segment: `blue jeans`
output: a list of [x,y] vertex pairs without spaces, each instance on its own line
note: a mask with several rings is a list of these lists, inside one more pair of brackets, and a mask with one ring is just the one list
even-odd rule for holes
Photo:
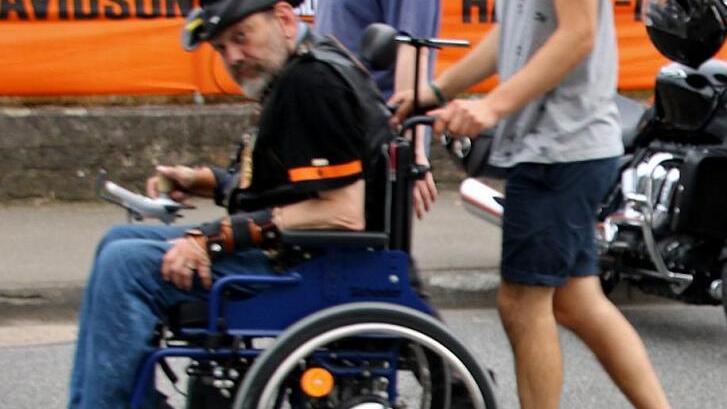
[[[112,228],[99,243],[79,314],[79,330],[73,370],[71,375],[69,409],[94,409],[129,408],[136,374],[146,356],[154,350],[153,340],[155,327],[170,307],[181,302],[206,299],[208,293],[196,283],[194,289],[189,292],[177,289],[173,284],[164,281],[159,273],[163,256],[172,245],[167,240],[181,236],[188,226],[123,225]],[[215,278],[230,274],[272,274],[273,268],[263,253],[255,248],[216,260],[211,267]],[[155,403],[151,393],[144,408],[153,408]]]

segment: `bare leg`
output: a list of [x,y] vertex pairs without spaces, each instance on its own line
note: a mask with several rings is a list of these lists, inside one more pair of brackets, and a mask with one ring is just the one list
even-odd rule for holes
[[555,291],[554,304],[555,317],[559,323],[573,331],[594,353],[616,384],[636,408],[662,409],[671,408],[649,359],[644,345],[636,331],[615,306],[603,294],[597,276],[571,278],[566,284]]
[[498,308],[503,325],[511,344],[514,355],[519,399],[523,409],[554,409],[558,407],[562,388],[563,367],[556,322],[553,311],[553,288],[526,286],[502,281],[498,293]]

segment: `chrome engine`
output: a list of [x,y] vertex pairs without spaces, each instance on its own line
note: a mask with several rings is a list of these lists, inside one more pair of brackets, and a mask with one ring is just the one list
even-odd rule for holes
[[[722,263],[727,257],[723,239],[710,239],[675,229],[675,225],[684,214],[679,207],[679,197],[685,193],[683,184],[689,168],[684,155],[662,151],[655,151],[641,157],[621,172],[621,192],[613,192],[604,207],[609,212],[595,228],[596,242],[598,246],[602,272],[601,278],[604,286],[614,285],[621,277],[634,282],[645,292],[700,304],[711,304],[721,301],[723,287],[719,268],[715,268],[715,263]],[[466,209],[478,217],[498,226],[502,223],[504,197],[501,192],[474,178],[468,178],[460,186],[460,194]]]
[[599,239],[604,245],[608,245],[614,238],[619,226],[625,225],[638,227],[647,226],[653,231],[657,233],[667,230],[673,213],[678,213],[679,209],[674,207],[674,198],[679,186],[679,180],[681,175],[680,166],[684,160],[670,153],[658,152],[644,158],[637,164],[624,170],[621,176],[621,192],[624,199],[622,207],[607,218],[604,223],[611,226],[605,231],[612,234],[599,235]]
[[[668,267],[657,240],[668,232],[673,216],[679,213],[679,208],[675,206],[675,197],[679,189],[684,189],[679,183],[681,175],[680,167],[683,163],[683,158],[671,153],[663,152],[654,152],[644,157],[637,163],[621,172],[621,191],[623,200],[620,207],[597,225],[596,239],[602,254],[617,252],[644,252],[653,264],[653,268],[640,268],[637,273],[664,280],[672,284],[672,289],[679,294],[693,282],[693,275],[672,271]],[[632,242],[624,240],[625,235],[619,232],[639,233],[644,246],[633,246]],[[671,245],[679,246],[678,242],[671,241]]]

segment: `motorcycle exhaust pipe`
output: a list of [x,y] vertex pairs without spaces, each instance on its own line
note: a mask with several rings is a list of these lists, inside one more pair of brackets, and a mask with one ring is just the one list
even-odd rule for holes
[[477,217],[497,226],[501,226],[503,213],[504,195],[486,184],[474,178],[467,178],[460,184],[460,195],[467,210]]

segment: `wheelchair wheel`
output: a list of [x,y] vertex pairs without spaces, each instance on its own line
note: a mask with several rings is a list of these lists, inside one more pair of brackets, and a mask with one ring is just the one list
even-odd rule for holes
[[[386,303],[352,303],[323,310],[300,321],[281,334],[276,341],[257,358],[238,391],[233,408],[242,409],[298,408],[375,409],[415,407],[437,409],[448,409],[450,405],[449,368],[454,376],[461,381],[469,398],[454,396],[457,400],[474,409],[488,409],[496,407],[490,381],[470,353],[440,322],[427,315],[409,308]],[[320,382],[328,385],[320,397],[305,390],[304,377],[313,370],[329,373],[329,379]],[[397,357],[393,362],[383,357],[393,350]],[[418,391],[415,397],[406,396],[413,390]]]

